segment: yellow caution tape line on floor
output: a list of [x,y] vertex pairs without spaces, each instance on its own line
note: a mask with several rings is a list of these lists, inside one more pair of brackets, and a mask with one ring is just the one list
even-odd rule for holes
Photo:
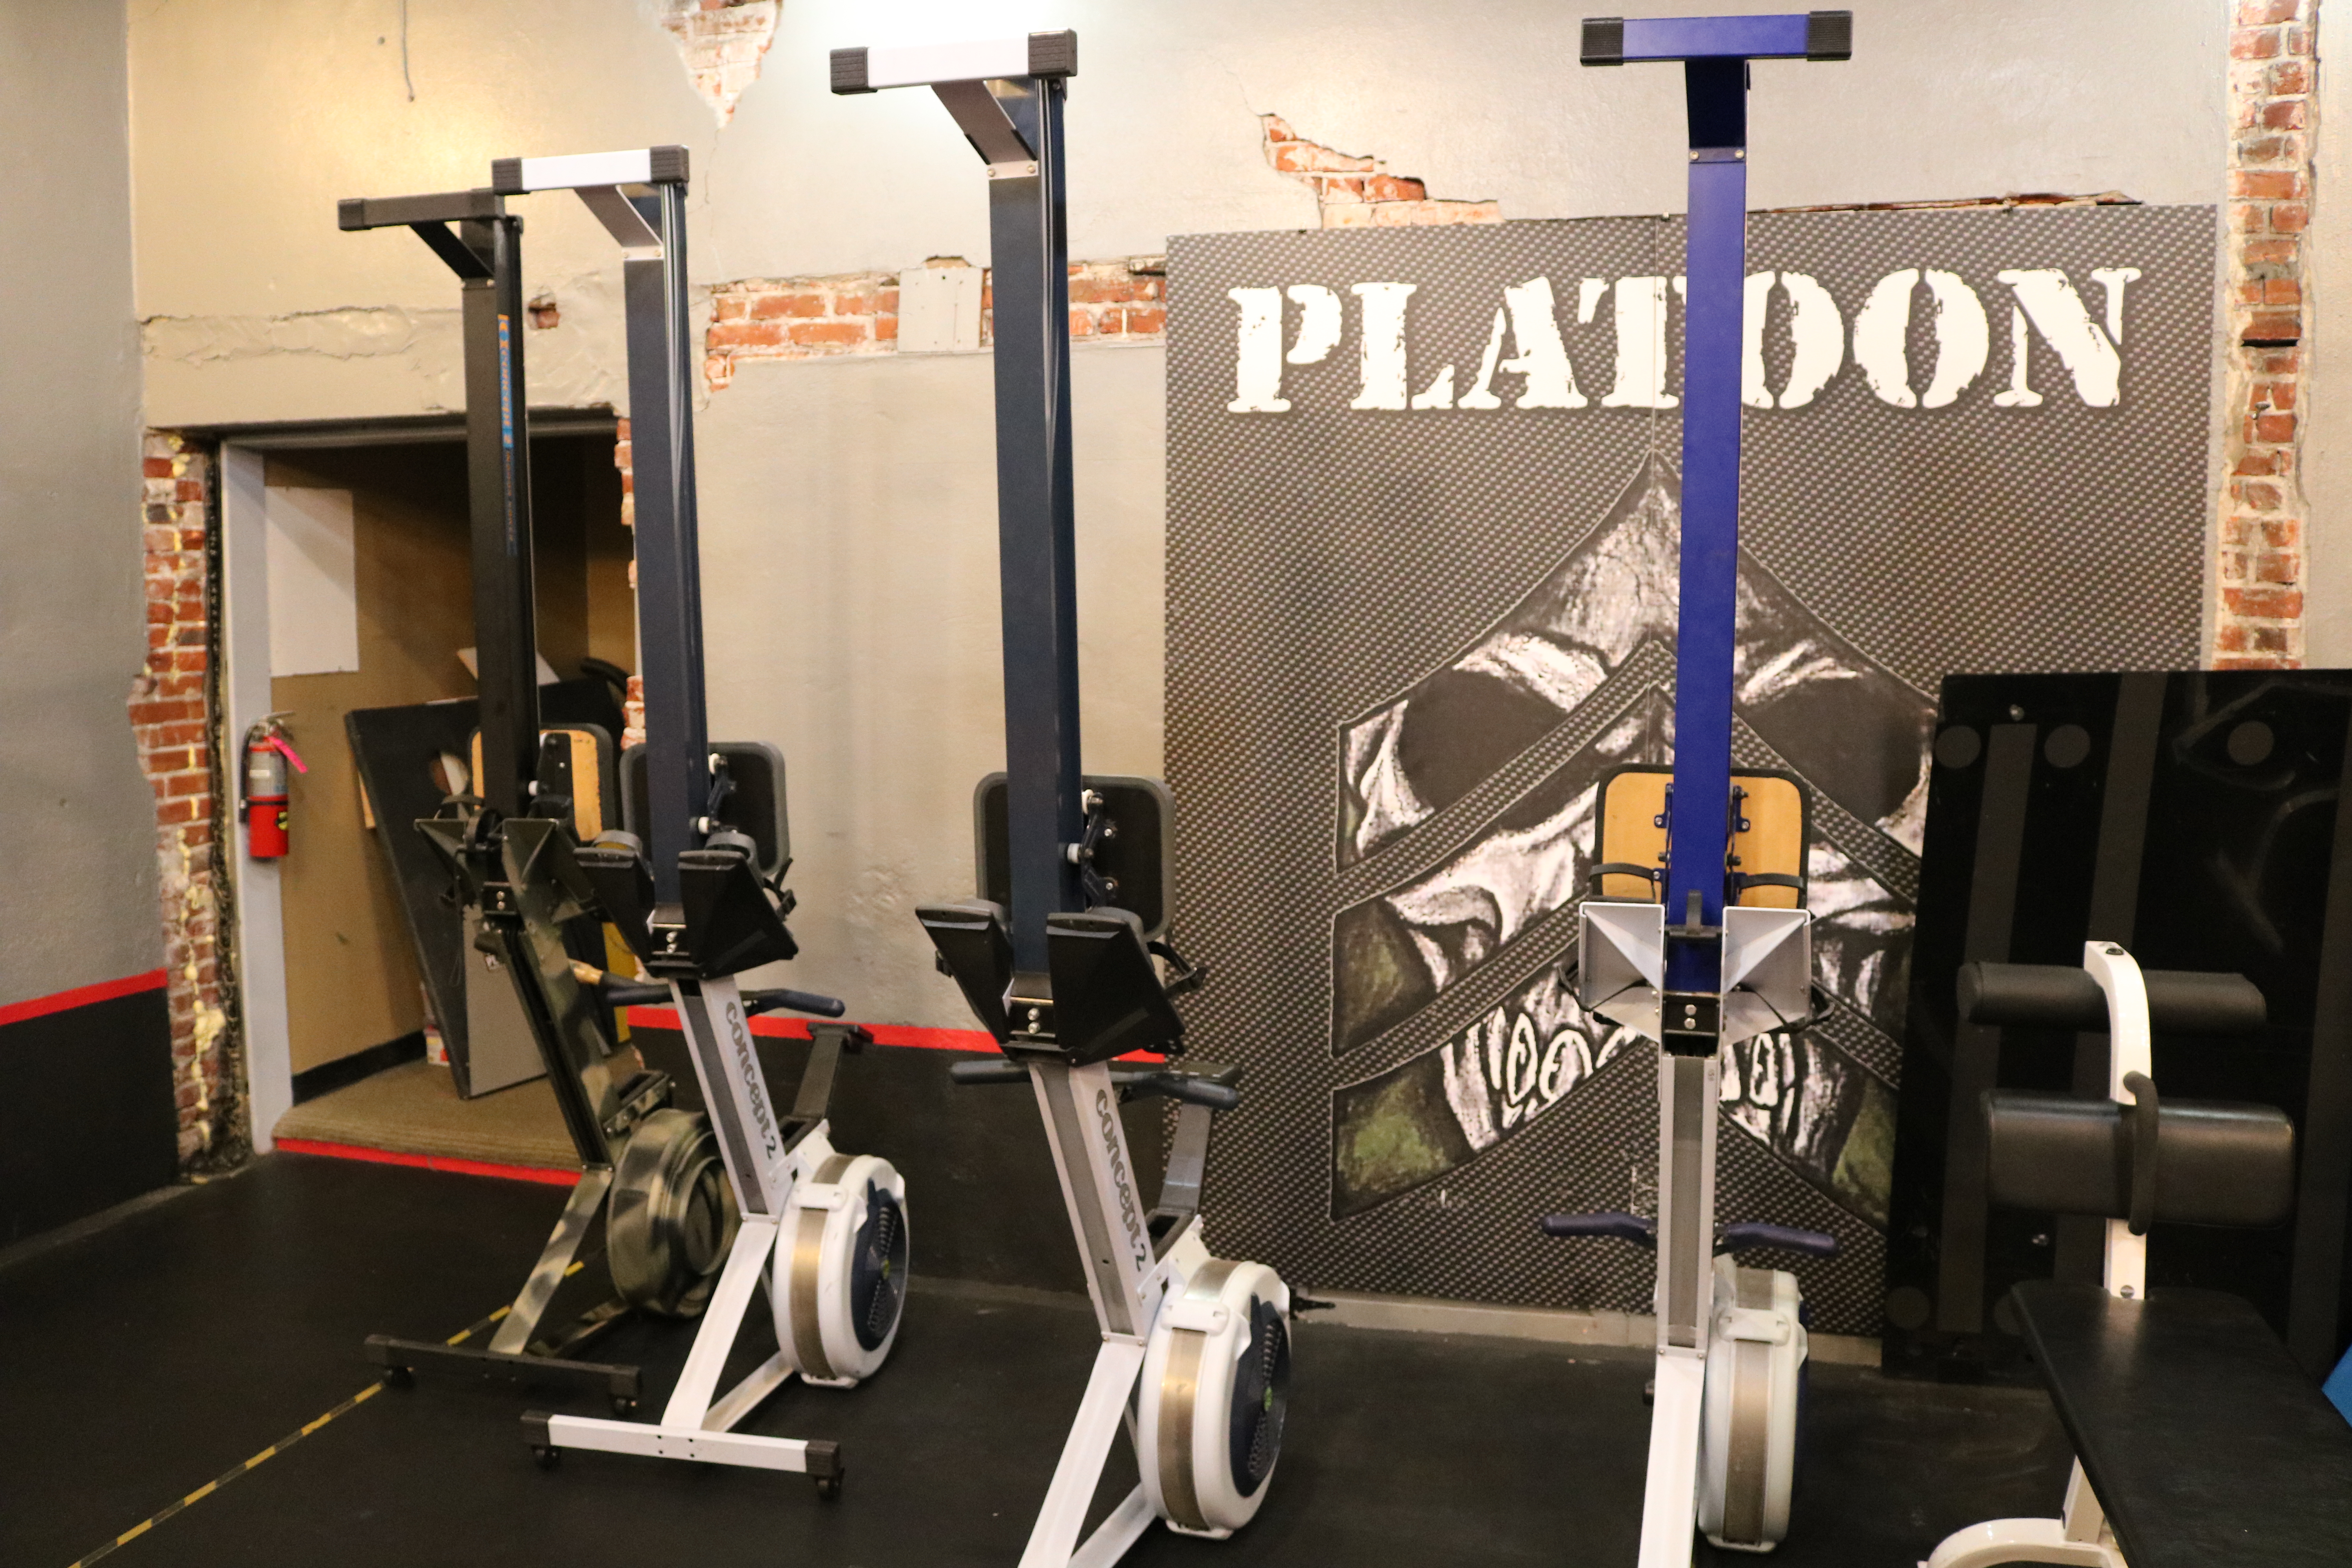
[[208,1482],[79,1560],[71,1568],[87,1568],[181,1511],[305,1438],[383,1391],[382,1382],[371,1384],[333,1408],[244,1461],[241,1465]]
[[[194,1504],[261,1465],[383,1391],[385,1384],[382,1380],[370,1384],[339,1405],[244,1461],[240,1465],[200,1487],[70,1564],[68,1568],[87,1568]],[[503,1306],[446,1341],[454,1346],[508,1317],[511,1307]],[[566,1279],[586,1266],[584,1260],[573,1262],[565,1273]]]

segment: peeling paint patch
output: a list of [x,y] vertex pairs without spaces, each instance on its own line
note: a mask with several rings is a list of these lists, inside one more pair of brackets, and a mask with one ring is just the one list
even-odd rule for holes
[[[712,313],[706,337],[705,377],[712,392],[728,387],[741,363],[940,351],[946,344],[925,341],[902,345],[900,310],[910,288],[919,291],[928,276],[968,267],[961,258],[933,257],[924,268],[901,273],[876,271],[808,278],[745,279],[711,287]],[[1154,255],[1069,264],[1070,331],[1074,340],[1134,343],[1163,342],[1165,331],[1165,258]],[[992,273],[979,272],[977,337],[958,346],[977,350],[992,344]]]
[[1306,183],[1316,194],[1322,227],[1411,226],[1502,222],[1503,216],[1497,201],[1431,198],[1422,179],[1391,175],[1381,162],[1371,157],[1348,154],[1301,138],[1279,115],[1260,115],[1265,156],[1272,169]]
[[141,321],[142,354],[147,358],[178,360],[191,364],[280,354],[310,354],[345,359],[397,355],[415,348],[420,336],[455,332],[460,325],[460,313],[454,310],[407,310],[380,307],[349,307],[278,316],[147,317]]
[[742,93],[757,79],[764,55],[772,45],[781,14],[781,0],[653,0],[658,22],[675,39],[693,87],[710,107],[719,126],[726,127]]

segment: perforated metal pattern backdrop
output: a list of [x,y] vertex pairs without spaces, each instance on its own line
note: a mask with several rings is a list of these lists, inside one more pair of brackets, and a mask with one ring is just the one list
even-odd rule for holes
[[[1670,280],[1680,268],[1679,218],[1179,237],[1170,252],[1167,771],[1177,799],[1180,945],[1213,973],[1183,1006],[1199,1055],[1247,1067],[1244,1110],[1221,1126],[1208,1207],[1212,1245],[1315,1287],[1646,1310],[1649,1260],[1617,1243],[1541,1239],[1542,1212],[1654,1205],[1654,1048],[1584,1016],[1553,983],[1591,851],[1591,786],[1613,764],[1669,760],[1678,412],[1643,403],[1642,345],[1664,345],[1663,390],[1678,391],[1680,313]],[[1813,786],[1809,874],[1822,975],[1840,1004],[1827,1026],[1738,1052],[1727,1075],[1717,1215],[1832,1230],[1845,1254],[1799,1268],[1821,1329],[1875,1332],[1904,976],[1924,798],[1917,786],[1936,681],[1946,670],[2168,668],[2193,663],[2199,623],[2216,272],[2210,207],[1759,215],[1750,222],[1750,271],[1800,275],[1768,294],[1759,363],[1770,395],[1839,367],[1803,406],[1750,408],[1745,434],[1738,755],[1745,765],[1792,768]],[[1402,302],[1402,385],[1421,407],[1379,407],[1399,370],[1378,318]],[[1246,346],[1244,322],[1277,302],[1279,344]],[[1274,351],[1286,412],[1233,412],[1229,403],[1267,402]],[[1911,293],[1881,280],[1909,268],[1930,273]],[[1518,406],[1540,384],[1566,406]]]

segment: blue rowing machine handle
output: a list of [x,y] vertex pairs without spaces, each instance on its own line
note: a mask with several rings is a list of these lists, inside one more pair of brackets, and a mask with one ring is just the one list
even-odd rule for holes
[[1560,1237],[1606,1237],[1624,1240],[1646,1247],[1655,1247],[1655,1235],[1653,1222],[1623,1212],[1611,1212],[1579,1214],[1556,1214],[1544,1216],[1539,1223],[1544,1235]]
[[1835,1237],[1824,1233],[1759,1222],[1742,1222],[1724,1226],[1715,1247],[1717,1254],[1737,1254],[1751,1248],[1771,1247],[1814,1257],[1825,1258],[1834,1256],[1840,1249]]

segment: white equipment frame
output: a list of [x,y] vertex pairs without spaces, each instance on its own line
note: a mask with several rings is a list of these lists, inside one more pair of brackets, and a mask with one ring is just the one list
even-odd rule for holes
[[[1714,1328],[1715,1174],[1722,1053],[1731,1046],[1803,1018],[1810,1004],[1810,911],[1727,905],[1724,910],[1717,1050],[1705,1056],[1660,1052],[1657,1067],[1660,1111],[1654,1305],[1657,1324],[1653,1414],[1644,1489],[1639,1568],[1689,1568],[1697,1528],[1701,1435]],[[1580,908],[1578,988],[1587,1010],[1658,1041],[1666,938],[1664,907],[1654,901],[1591,899]]]
[[[1087,1265],[1087,1279],[1102,1340],[1087,1388],[1020,1563],[1023,1568],[1109,1568],[1158,1518],[1140,1482],[1081,1543],[1085,1518],[1114,1443],[1123,1428],[1136,1449],[1133,1402],[1150,1339],[1163,1314],[1181,1314],[1181,1300],[1191,1275],[1210,1258],[1195,1213],[1156,1258],[1109,1066],[1031,1061],[1027,1066],[1075,1236]],[[1170,1317],[1173,1327],[1211,1328]]]

